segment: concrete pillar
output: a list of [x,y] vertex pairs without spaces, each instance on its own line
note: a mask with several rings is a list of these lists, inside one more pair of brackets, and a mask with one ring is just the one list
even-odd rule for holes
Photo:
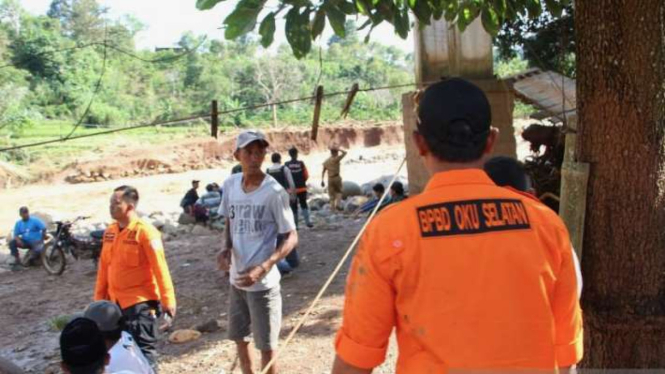
[[[493,74],[492,41],[490,35],[485,32],[478,18],[461,34],[455,25],[452,29],[450,24],[443,20],[433,22],[422,30],[415,28],[416,58],[416,78],[419,85],[438,80],[442,77],[460,76],[471,81],[483,90],[487,96],[492,110],[492,125],[500,130],[499,140],[495,148],[495,154],[516,157],[516,144],[513,125],[514,94],[508,82],[496,79]],[[407,93],[402,97],[404,130],[410,193],[419,193],[425,185],[429,177],[423,166],[413,143],[411,135],[415,129],[416,123],[413,99],[413,93]]]
[[492,39],[490,35],[486,33],[479,18],[478,18],[461,33],[458,28],[443,20],[433,22],[420,31],[417,22],[414,29],[415,47],[415,59],[416,81],[420,83],[439,80],[442,76],[461,76],[467,78],[477,78],[482,79],[493,78],[493,64]]

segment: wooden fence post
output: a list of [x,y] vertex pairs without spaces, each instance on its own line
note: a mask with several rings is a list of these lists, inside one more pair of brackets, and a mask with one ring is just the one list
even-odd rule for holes
[[218,108],[218,104],[217,100],[213,100],[211,104],[211,136],[215,138],[219,137],[218,136],[219,118]]

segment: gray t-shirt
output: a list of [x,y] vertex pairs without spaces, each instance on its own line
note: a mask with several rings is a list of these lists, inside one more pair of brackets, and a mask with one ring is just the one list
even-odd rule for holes
[[[278,182],[270,176],[266,175],[260,186],[252,192],[245,193],[242,188],[242,182],[243,174],[232,174],[224,183],[222,200],[219,210],[221,214],[230,220],[230,232],[233,245],[232,256],[232,265],[230,271],[230,281],[234,286],[239,273],[243,273],[254,266],[258,266],[274,253],[277,243],[278,234],[283,234],[295,230],[294,218],[290,207],[288,194]],[[255,284],[249,287],[235,287],[247,291],[262,291],[278,286],[281,278],[277,267],[273,266],[269,272]]]

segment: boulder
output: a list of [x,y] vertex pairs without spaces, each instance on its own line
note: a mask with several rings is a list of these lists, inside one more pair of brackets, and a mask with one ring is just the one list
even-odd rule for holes
[[311,184],[311,183],[307,185],[308,191],[309,193],[313,195],[322,194],[326,192],[326,189],[323,188],[319,185],[321,184]]
[[191,233],[192,229],[193,229],[194,225],[180,225],[179,224],[177,233],[180,235],[182,234],[186,234]]
[[8,264],[11,262],[13,262],[13,258],[10,253],[9,251],[5,251],[4,249],[2,250],[0,250],[0,264]]
[[172,333],[169,337],[169,342],[178,344],[187,342],[199,339],[201,336],[201,332],[194,330],[183,329],[185,330],[177,330]]
[[156,211],[149,214],[150,219],[151,218],[163,217],[164,215],[165,214],[161,211]]
[[191,233],[192,235],[203,236],[215,235],[217,233],[204,226],[200,225],[195,225],[192,229]]
[[225,228],[225,220],[223,219],[219,219],[212,221],[209,223],[209,227],[214,230],[221,231],[223,231]]
[[31,212],[30,215],[39,219],[45,224],[48,230],[52,230],[55,229],[54,220],[53,215],[45,212],[39,211],[35,211],[37,212]]
[[221,327],[218,321],[214,319],[212,319],[208,321],[203,323],[200,323],[194,327],[194,330],[198,331],[202,333],[210,333],[215,332],[221,330]]
[[177,235],[179,230],[177,229],[179,228],[171,224],[167,223],[160,227],[159,228],[162,233],[172,235]]
[[351,181],[343,181],[342,194],[343,198],[358,196],[363,194],[361,187],[356,183]]
[[315,211],[321,210],[329,201],[329,199],[327,196],[319,195],[319,196],[309,199],[308,203],[310,210]]
[[308,206],[309,204],[309,210],[315,212],[322,209],[321,208],[328,203],[323,199],[317,197],[317,198],[310,199],[307,203]]
[[352,213],[357,210],[357,209],[368,201],[368,198],[365,196],[356,196],[348,199],[344,204],[344,211],[348,213]]
[[185,213],[181,213],[178,219],[178,223],[181,225],[185,225],[194,224],[196,223],[196,221],[195,217]]
[[152,222],[152,224],[155,228],[160,229],[166,224],[163,220],[157,219],[153,219]]

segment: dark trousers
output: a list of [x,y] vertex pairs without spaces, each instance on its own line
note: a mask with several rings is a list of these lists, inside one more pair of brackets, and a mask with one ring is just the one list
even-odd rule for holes
[[126,330],[130,333],[149,362],[151,366],[155,367],[157,358],[156,346],[159,338],[158,318],[160,314],[160,303],[157,301],[146,301],[134,305],[123,310],[123,314],[126,319]]
[[19,256],[18,248],[23,248],[30,249],[34,250],[37,254],[41,253],[44,247],[44,241],[39,241],[29,242],[23,241],[23,245],[20,247],[15,239],[9,242],[9,246],[10,250],[12,256],[17,257]]
[[[298,225],[298,205],[300,205],[300,208],[304,210],[308,210],[307,197],[308,194],[307,191],[303,191],[305,192],[300,192],[296,194],[296,199],[291,201],[290,204],[291,209],[293,213],[296,226]],[[306,218],[309,220],[309,217]]]
[[[296,268],[300,265],[300,258],[296,248],[294,248],[285,258],[278,263],[278,267],[281,273],[289,272]],[[280,234],[277,239],[277,247],[279,247],[284,240],[284,236]]]

